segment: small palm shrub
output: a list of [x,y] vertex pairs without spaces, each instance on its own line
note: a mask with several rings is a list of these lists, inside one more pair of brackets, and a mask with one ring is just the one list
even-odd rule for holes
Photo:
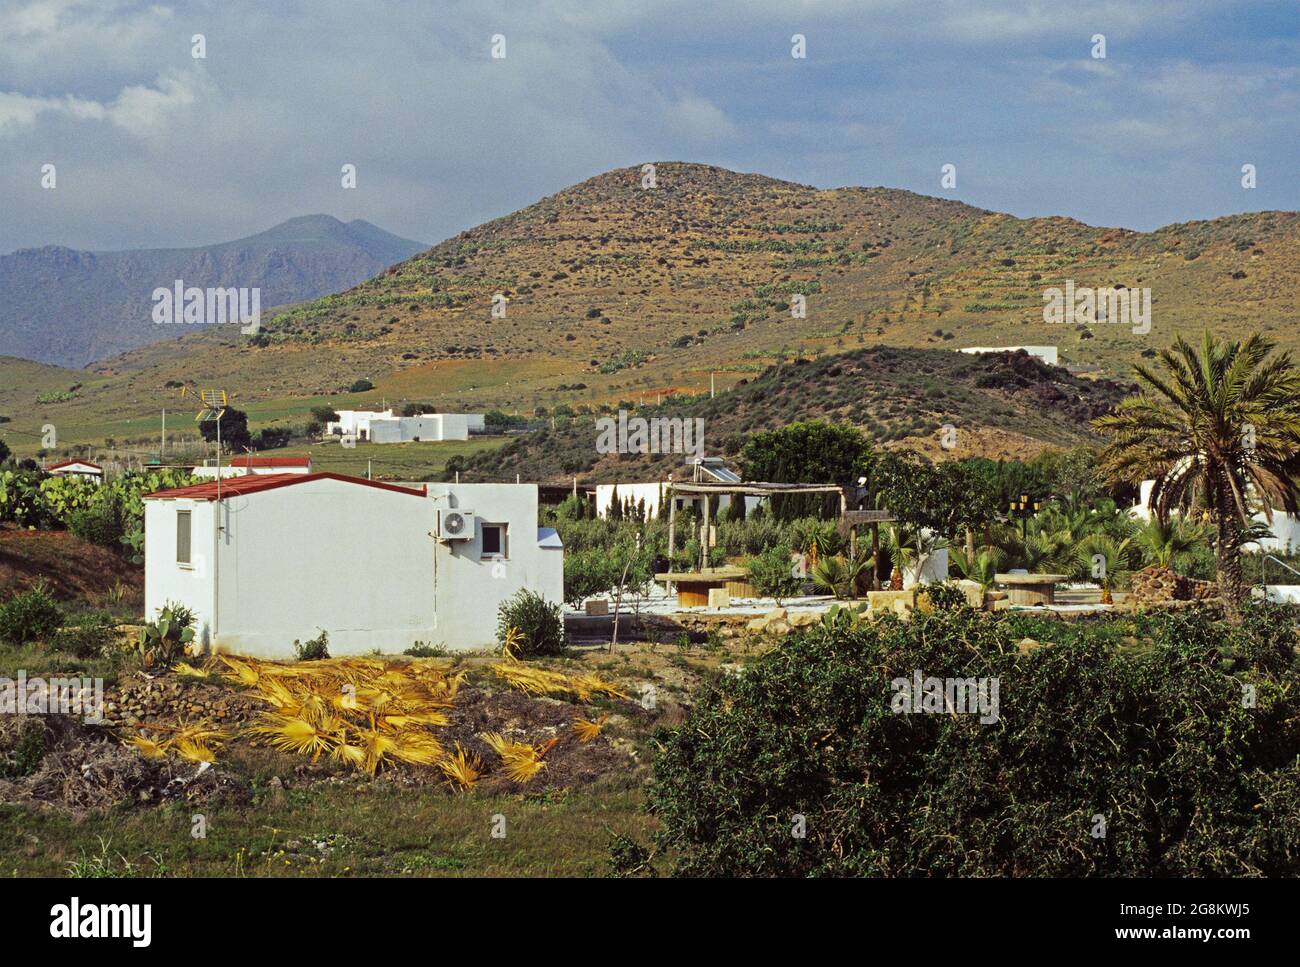
[[539,594],[522,588],[512,597],[501,604],[498,610],[498,641],[504,647],[509,640],[513,655],[521,657],[562,653],[565,646],[565,635],[559,605],[549,602]]
[[68,626],[61,628],[55,633],[50,642],[51,649],[81,658],[93,658],[104,654],[113,644],[117,637],[115,630],[117,621],[111,614],[103,612],[92,612],[75,617]]
[[21,645],[34,641],[44,641],[55,635],[63,618],[63,612],[48,591],[47,587],[42,582],[25,592],[16,595],[0,607],[0,639],[14,645]]

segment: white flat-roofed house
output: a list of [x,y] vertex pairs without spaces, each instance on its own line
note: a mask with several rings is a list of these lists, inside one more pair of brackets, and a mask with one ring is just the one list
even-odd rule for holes
[[470,432],[483,432],[485,428],[485,416],[481,414],[428,413],[411,416],[399,416],[390,409],[383,411],[338,411],[339,420],[328,422],[326,429],[327,434],[351,437],[357,441],[379,443],[458,441],[468,440]]
[[196,640],[210,651],[276,659],[293,657],[292,643],[328,632],[330,654],[399,653],[418,643],[461,649],[491,648],[496,638],[498,605],[525,587],[558,604],[563,600],[563,549],[555,532],[537,528],[537,487],[513,484],[430,484],[415,488],[326,473],[240,477],[216,481],[145,495],[145,608],[150,621],[169,600],[184,604],[196,613]]

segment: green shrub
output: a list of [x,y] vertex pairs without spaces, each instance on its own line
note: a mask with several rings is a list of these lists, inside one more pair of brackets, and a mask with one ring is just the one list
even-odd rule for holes
[[323,628],[317,637],[304,642],[294,639],[293,646],[295,656],[298,661],[326,660],[330,658],[328,647],[328,634]]
[[[693,876],[1296,876],[1300,869],[1300,693],[1292,616],[1285,608],[1255,605],[1237,627],[1195,609],[1140,618],[1039,625],[1060,637],[1021,656],[1016,647],[1026,628],[1017,616],[962,609],[830,623],[789,639],[737,675],[720,678],[704,688],[680,729],[661,731],[649,804],[661,823],[658,855],[674,856],[676,873]],[[897,714],[891,709],[895,679],[910,681],[918,670],[923,676],[997,679],[999,714],[991,725],[970,714]]]
[[105,488],[103,493],[86,506],[76,510],[68,517],[68,527],[71,532],[83,540],[105,547],[120,551],[122,539],[126,532],[127,524],[121,498],[117,493]]
[[926,584],[917,590],[926,596],[934,608],[940,610],[949,610],[969,607],[969,602],[963,589],[955,584],[949,583]]
[[548,602],[540,595],[522,588],[512,597],[500,605],[498,612],[498,640],[502,645],[506,643],[508,632],[512,630],[519,635],[515,652],[518,657],[561,653],[565,646],[565,635],[559,605]]
[[102,612],[92,612],[75,617],[69,625],[58,630],[50,641],[50,649],[82,658],[94,658],[103,655],[116,641],[116,620],[112,615]]
[[803,581],[794,575],[790,546],[783,544],[767,548],[750,559],[746,565],[750,583],[761,596],[774,598],[779,606],[782,598],[794,595],[801,589]]
[[27,591],[16,595],[0,607],[0,639],[14,645],[21,645],[29,642],[49,640],[57,632],[63,617],[63,612],[42,583]]
[[426,645],[421,642],[417,642],[416,644],[402,653],[406,656],[420,658],[436,658],[445,657],[448,653],[446,646],[434,646]]
[[45,754],[45,726],[38,716],[32,716],[19,727],[16,740],[10,749],[0,749],[0,779],[11,780],[19,779],[32,774],[39,766]]

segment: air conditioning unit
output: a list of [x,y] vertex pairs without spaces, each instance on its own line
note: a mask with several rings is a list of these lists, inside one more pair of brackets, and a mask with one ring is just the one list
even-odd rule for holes
[[443,510],[439,516],[438,537],[443,540],[472,540],[475,535],[475,516],[472,510]]

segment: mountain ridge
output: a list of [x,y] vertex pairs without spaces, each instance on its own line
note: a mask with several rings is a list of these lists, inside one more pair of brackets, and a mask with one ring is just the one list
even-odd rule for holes
[[0,355],[12,355],[76,368],[178,334],[153,325],[149,312],[153,288],[170,286],[177,277],[199,287],[231,285],[262,289],[262,307],[284,305],[348,287],[424,248],[423,243],[399,238],[359,219],[346,223],[326,214],[295,217],[249,237],[200,246],[103,251],[81,250],[56,244],[20,249],[0,258],[0,287],[7,295],[0,307]]

